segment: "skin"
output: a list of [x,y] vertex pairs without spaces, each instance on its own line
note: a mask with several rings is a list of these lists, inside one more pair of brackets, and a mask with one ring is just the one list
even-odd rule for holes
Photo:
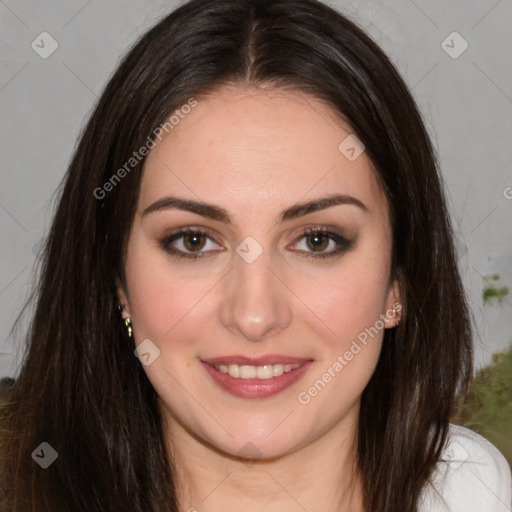
[[[291,91],[259,90],[230,86],[198,100],[198,105],[150,151],[144,166],[139,203],[129,238],[126,259],[126,287],[118,286],[119,300],[126,306],[122,316],[132,318],[136,346],[147,338],[159,348],[160,356],[144,368],[159,397],[169,453],[176,459],[181,510],[202,512],[246,510],[272,512],[313,510],[362,511],[361,485],[355,469],[354,453],[361,394],[375,369],[385,328],[393,328],[398,320],[388,314],[401,299],[397,282],[390,276],[392,240],[387,201],[376,180],[372,165],[365,153],[351,162],[337,148],[351,132],[321,101]],[[291,387],[272,397],[261,399],[238,398],[219,388],[199,360],[226,355],[258,356],[276,354],[312,359],[313,363],[303,377]],[[174,207],[143,214],[155,201],[169,195],[216,204],[229,212],[231,225]],[[196,248],[204,256],[195,260],[173,256],[164,250],[160,240],[187,227],[211,231],[217,239],[200,238]],[[279,224],[278,215],[292,205],[334,194],[349,194],[366,204],[368,212],[354,205],[336,205]],[[329,258],[315,257],[315,246],[301,229],[326,226],[354,242],[351,249]],[[364,329],[374,325],[384,314],[384,325],[338,373],[331,368]],[[236,253],[236,248],[247,236],[253,237],[264,251],[250,264]],[[307,391],[330,367],[332,379],[307,404],[299,403],[298,394]],[[183,236],[170,244],[177,250],[194,253],[189,238]],[[324,236],[317,251],[329,254],[340,245]],[[252,464],[245,460],[247,442],[255,446],[258,454]]]

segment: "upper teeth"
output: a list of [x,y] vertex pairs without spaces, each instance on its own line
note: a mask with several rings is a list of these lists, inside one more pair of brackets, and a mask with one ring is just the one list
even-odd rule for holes
[[228,365],[214,365],[215,368],[221,372],[229,375],[234,378],[247,379],[268,379],[279,376],[286,372],[288,372],[299,367],[303,363],[299,363],[295,364],[279,364],[259,366],[253,366],[232,364]]

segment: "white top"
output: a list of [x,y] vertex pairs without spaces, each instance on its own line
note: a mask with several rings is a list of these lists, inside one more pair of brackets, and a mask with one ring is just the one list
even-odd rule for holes
[[466,428],[450,424],[450,429],[442,459],[437,465],[431,479],[431,484],[424,491],[421,497],[418,508],[419,512],[512,512],[512,480],[510,467],[504,457],[495,446],[478,434]]

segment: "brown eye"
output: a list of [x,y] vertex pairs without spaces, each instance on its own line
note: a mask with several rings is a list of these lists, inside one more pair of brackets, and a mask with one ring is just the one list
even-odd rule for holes
[[299,241],[294,244],[294,252],[303,253],[305,257],[322,258],[333,257],[354,249],[354,241],[346,238],[340,234],[331,231],[326,228],[313,228],[302,232],[298,239]]
[[188,233],[183,236],[183,242],[186,249],[190,251],[199,250],[203,248],[206,242],[206,238],[203,233],[196,232],[198,233]]
[[163,249],[173,257],[194,259],[206,257],[208,253],[219,252],[223,249],[219,249],[220,244],[217,243],[215,234],[206,229],[202,230],[187,228],[164,238],[160,240],[160,244]]
[[326,249],[329,244],[329,238],[323,233],[315,233],[308,235],[306,239],[308,247],[315,251],[322,251]]

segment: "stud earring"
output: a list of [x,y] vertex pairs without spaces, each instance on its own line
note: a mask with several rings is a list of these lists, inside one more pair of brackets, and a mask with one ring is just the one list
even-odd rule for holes
[[[393,318],[395,317],[397,312],[396,307],[393,307]],[[398,319],[396,323],[395,322],[395,327],[399,325],[401,320],[401,317],[398,317]]]

